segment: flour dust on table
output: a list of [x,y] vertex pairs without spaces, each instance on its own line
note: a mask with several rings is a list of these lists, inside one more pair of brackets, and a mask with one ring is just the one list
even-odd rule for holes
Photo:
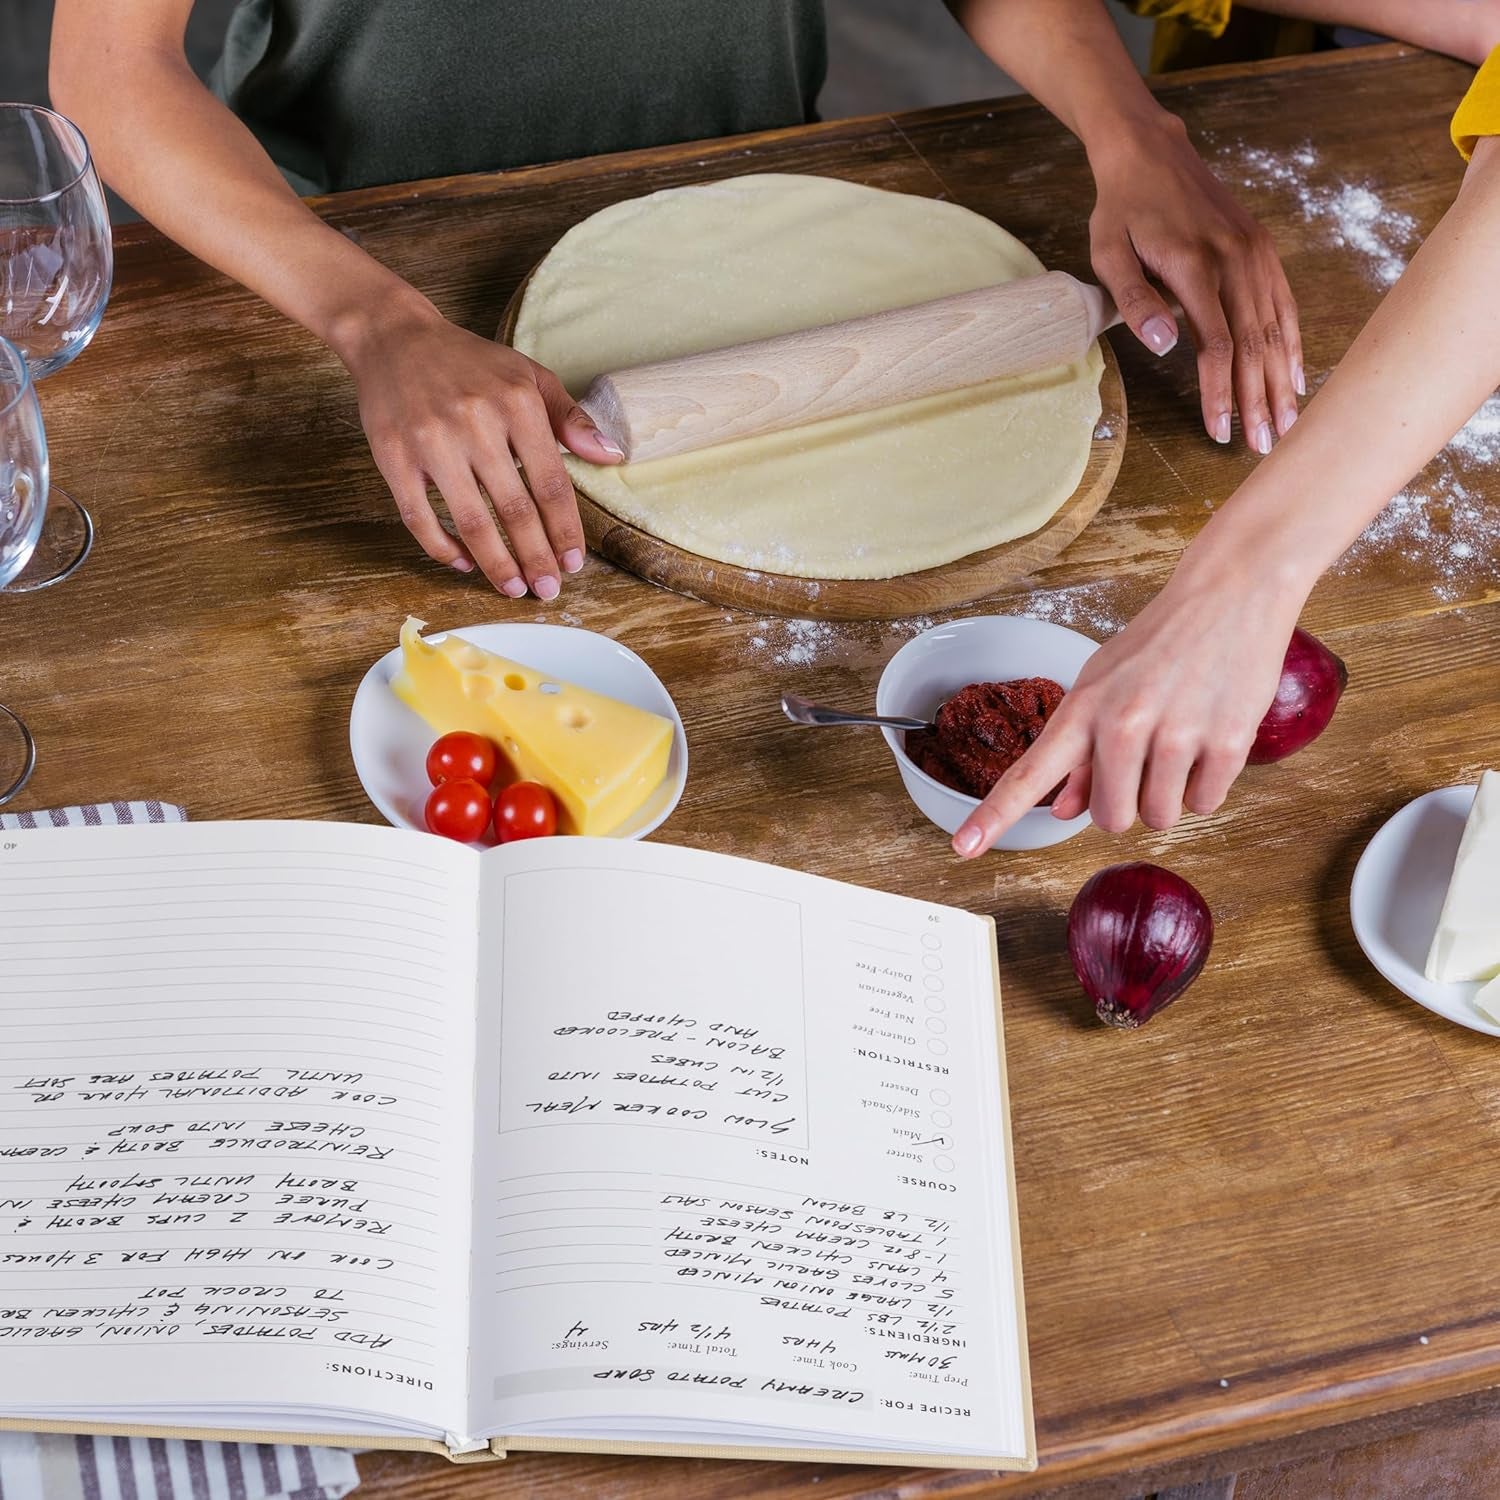
[[[1043,527],[1075,492],[1087,466],[1101,406],[1102,355],[1097,343],[1074,363],[672,457],[609,468],[566,459],[577,488],[611,514],[698,556],[748,569],[812,579],[881,579],[941,566]],[[533,274],[518,312],[514,346],[554,370],[577,397],[599,373],[770,337],[1039,274],[1045,269],[1025,245],[986,218],[956,204],[810,175],[766,174],[662,191],[603,209],[566,233]]]
[[1493,494],[1493,469],[1500,460],[1500,394],[1489,398],[1439,455],[1375,517],[1337,565],[1338,572],[1356,571],[1394,553],[1407,562],[1409,576],[1427,585],[1435,599],[1447,604],[1470,596],[1476,587],[1492,582],[1500,573],[1500,499]]
[[1294,196],[1303,221],[1318,228],[1332,246],[1357,254],[1368,277],[1380,287],[1389,287],[1400,277],[1420,241],[1416,218],[1387,204],[1371,182],[1327,178],[1318,150],[1308,141],[1283,154],[1241,143],[1224,144],[1216,153],[1219,167],[1234,185],[1248,189],[1271,188]]
[[[748,618],[744,656],[751,664],[797,669],[812,669],[832,665],[881,665],[900,643],[958,615],[931,616],[925,615],[884,622],[843,622],[775,617]],[[1002,596],[985,603],[984,612],[1015,615],[1065,625],[1100,641],[1122,629],[1129,615],[1126,586],[1113,578],[1053,589],[1035,588],[1020,596]]]

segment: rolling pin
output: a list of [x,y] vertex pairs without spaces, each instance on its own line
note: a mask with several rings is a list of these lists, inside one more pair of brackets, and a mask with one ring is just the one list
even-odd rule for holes
[[580,405],[631,463],[669,457],[716,444],[943,393],[1005,376],[1023,374],[1079,360],[1093,341],[1120,318],[1106,293],[1063,272],[1050,273],[726,348],[602,374],[591,383]]

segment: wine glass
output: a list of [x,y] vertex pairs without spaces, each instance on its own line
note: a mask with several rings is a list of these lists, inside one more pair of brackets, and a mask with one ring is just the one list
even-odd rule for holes
[[[110,292],[113,264],[111,233],[106,204],[84,137],[68,119],[42,106],[0,102],[0,334],[21,350],[36,381],[56,372],[82,352],[98,328]],[[42,532],[35,541],[29,566],[9,584],[12,592],[24,592],[55,584],[78,567],[92,546],[93,522],[82,504],[55,488]]]
[[[30,370],[18,347],[0,337],[0,590],[25,571],[44,528],[48,497],[48,456],[40,409]],[[34,743],[23,721],[0,704],[0,806],[12,799],[29,778],[35,759]]]

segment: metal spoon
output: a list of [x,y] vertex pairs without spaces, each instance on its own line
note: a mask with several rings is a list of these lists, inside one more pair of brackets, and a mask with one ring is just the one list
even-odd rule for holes
[[890,716],[850,713],[814,703],[795,694],[783,693],[781,700],[781,707],[786,716],[795,723],[814,726],[871,725],[907,730],[933,729],[934,725],[930,721],[912,717]]

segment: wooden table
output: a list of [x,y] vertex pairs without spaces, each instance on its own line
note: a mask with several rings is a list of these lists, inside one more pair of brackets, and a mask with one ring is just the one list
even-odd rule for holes
[[[353,775],[345,733],[353,687],[411,611],[442,627],[497,619],[562,621],[617,635],[645,656],[676,693],[693,745],[693,779],[663,836],[990,912],[999,920],[1041,1469],[1031,1477],[533,1456],[474,1471],[412,1456],[362,1459],[368,1494],[394,1496],[1013,1496],[1085,1479],[1117,1494],[1127,1472],[1180,1478],[1232,1469],[1249,1455],[1334,1442],[1500,1384],[1500,1260],[1495,1244],[1500,1055],[1492,1041],[1438,1021],[1388,988],[1360,958],[1345,904],[1353,862],[1379,823],[1415,793],[1475,777],[1500,755],[1500,619],[1493,558],[1431,557],[1399,538],[1325,580],[1305,621],[1350,663],[1352,684],[1329,734],[1293,762],[1248,771],[1224,811],[1164,835],[1089,833],[1055,850],[958,863],[906,800],[879,739],[797,733],[779,718],[781,688],[852,704],[871,701],[879,668],[908,632],[884,625],[802,628],[746,618],[659,591],[594,561],[556,604],[514,603],[425,561],[402,529],[365,449],[350,384],[330,355],[263,305],[138,226],[120,232],[117,290],[95,347],[42,390],[57,476],[96,509],[100,544],[84,571],[55,592],[1,602],[0,697],[29,717],[41,749],[28,806],[147,795],[182,800],[196,817],[377,819]],[[827,172],[896,191],[948,196],[1007,224],[1054,266],[1085,273],[1090,182],[1082,152],[1040,109],[1016,100],[343,196],[324,204],[329,219],[425,290],[457,321],[488,334],[515,283],[568,225],[608,203],[657,188],[747,171]],[[1387,49],[1183,77],[1162,88],[1240,190],[1251,150],[1316,152],[1296,173],[1324,193],[1363,180],[1425,232],[1452,198],[1461,170],[1444,134],[1466,72],[1432,57]],[[1132,409],[1130,446],[1115,495],[1090,530],[1028,591],[986,605],[1097,625],[1129,615],[1163,582],[1184,544],[1254,462],[1203,437],[1187,348],[1160,362],[1116,335]],[[1141,1034],[1118,1034],[1094,1024],[1063,956],[1063,914],[1089,872],[1127,857],[1165,861],[1205,892],[1219,923],[1211,966],[1189,998]],[[1332,244],[1326,198],[1303,207],[1288,180],[1241,189],[1277,237],[1302,304],[1310,379],[1323,377],[1378,299],[1369,255]],[[1468,486],[1500,503],[1500,481],[1478,471]]]

